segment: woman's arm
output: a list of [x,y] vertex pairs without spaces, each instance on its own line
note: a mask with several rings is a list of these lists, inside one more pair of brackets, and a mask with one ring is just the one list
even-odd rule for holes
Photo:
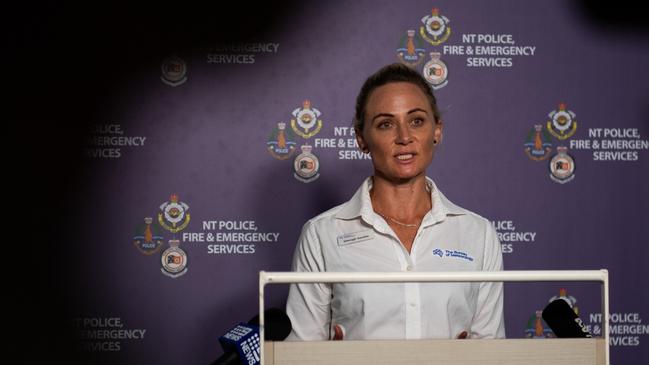
[[[328,340],[329,338],[331,316],[330,312],[331,296],[331,284],[306,284],[291,284],[287,304],[287,313],[291,320],[292,331],[286,340]],[[321,243],[313,223],[309,220],[303,227],[293,258],[292,271],[303,272],[326,272],[321,247]]]
[[[503,299],[503,283],[499,282],[484,282],[480,284],[476,310],[472,323],[470,338],[474,339],[479,338],[505,338]],[[501,246],[495,231],[491,224],[487,223],[487,227],[485,233],[485,245],[483,265],[482,271],[503,271],[503,260]]]

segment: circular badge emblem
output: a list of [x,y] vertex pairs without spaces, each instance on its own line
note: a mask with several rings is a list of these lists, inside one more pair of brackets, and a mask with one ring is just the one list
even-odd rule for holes
[[187,71],[187,67],[185,61],[176,56],[171,56],[163,61],[161,65],[162,73],[161,77],[162,81],[171,86],[177,86],[185,82],[187,79],[186,75]]
[[432,88],[436,90],[441,88],[445,86],[448,82],[448,69],[445,63],[439,59],[440,54],[432,51],[431,56],[431,60],[427,62],[424,66],[423,71],[423,75],[426,80],[431,84]]
[[299,180],[306,183],[313,181],[319,177],[319,161],[317,157],[311,152],[312,147],[308,145],[302,145],[301,148],[303,152],[295,158],[294,163],[294,169],[295,173],[294,176]]
[[561,183],[565,183],[573,179],[574,177],[575,164],[573,158],[567,154],[567,147],[558,147],[557,149],[559,153],[553,157],[550,161],[550,177],[556,182]]
[[185,252],[178,247],[170,247],[163,252],[161,256],[161,261],[163,273],[167,274],[168,276],[177,277],[184,274],[187,269],[187,256]]

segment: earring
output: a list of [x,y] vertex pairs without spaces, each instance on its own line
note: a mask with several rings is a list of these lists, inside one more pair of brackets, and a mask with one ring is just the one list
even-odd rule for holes
[[438,144],[438,140],[436,139],[433,140],[433,145],[437,145]]

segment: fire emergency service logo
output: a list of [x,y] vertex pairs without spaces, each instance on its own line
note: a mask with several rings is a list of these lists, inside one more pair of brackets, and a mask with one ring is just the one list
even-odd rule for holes
[[317,109],[312,107],[310,100],[305,100],[301,108],[297,108],[293,110],[292,114],[294,117],[291,121],[291,127],[296,134],[306,139],[313,137],[321,130],[323,122],[320,118],[321,112]]
[[451,33],[451,29],[449,25],[450,21],[446,16],[440,15],[438,8],[433,8],[430,15],[425,16],[420,21],[424,24],[420,28],[420,36],[435,47],[445,42],[449,37]]
[[572,136],[576,131],[577,127],[576,114],[568,109],[565,103],[560,103],[558,109],[552,111],[547,115],[552,119],[546,123],[547,130],[555,137],[560,140],[564,140]]

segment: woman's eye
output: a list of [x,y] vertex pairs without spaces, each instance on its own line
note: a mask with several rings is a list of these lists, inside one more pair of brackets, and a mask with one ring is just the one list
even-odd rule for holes
[[381,129],[386,129],[390,127],[391,127],[392,124],[391,121],[381,121],[378,126]]
[[415,126],[418,126],[424,123],[424,120],[420,118],[416,118],[411,121],[411,124]]

